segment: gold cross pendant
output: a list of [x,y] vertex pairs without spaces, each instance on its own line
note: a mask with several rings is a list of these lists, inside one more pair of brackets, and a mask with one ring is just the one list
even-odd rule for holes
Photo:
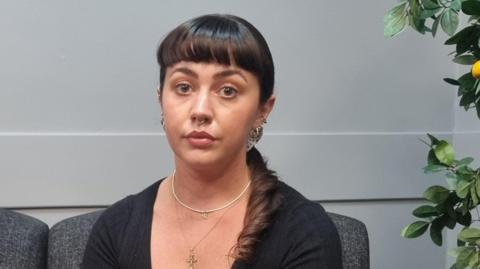
[[195,257],[194,250],[192,250],[194,249],[190,250],[189,258],[186,261],[188,265],[188,269],[195,269],[195,265],[198,261]]

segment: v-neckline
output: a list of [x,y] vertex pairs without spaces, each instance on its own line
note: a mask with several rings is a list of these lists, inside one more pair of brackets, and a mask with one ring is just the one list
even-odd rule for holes
[[[148,253],[147,257],[149,261],[148,265],[149,263],[148,269],[152,269],[152,263],[151,242],[153,217],[154,213],[154,208],[158,193],[161,183],[167,178],[165,177],[156,182],[154,186],[154,189],[152,197],[150,197],[149,202],[150,210],[148,210],[148,214],[146,215],[147,221],[146,219],[146,223],[148,223],[147,232],[148,243],[147,246],[147,253]],[[230,269],[234,269],[239,268],[240,263],[241,262],[236,259],[235,259]]]

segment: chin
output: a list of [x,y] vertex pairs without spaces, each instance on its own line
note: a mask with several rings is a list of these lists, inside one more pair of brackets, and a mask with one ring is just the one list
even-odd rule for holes
[[200,167],[198,168],[215,166],[215,164],[219,165],[218,164],[221,159],[221,154],[212,150],[198,149],[189,150],[176,153],[177,157],[185,164],[192,167]]
[[230,162],[234,162],[239,159],[237,158],[239,153],[235,154],[231,154],[236,151],[230,149],[220,150],[212,148],[213,149],[191,149],[180,152],[178,152],[177,157],[182,160],[183,163],[194,169],[199,170],[210,169],[220,167]]
[[211,171],[217,168],[220,164],[218,160],[212,159],[189,158],[185,159],[182,159],[183,163],[191,169],[198,171]]

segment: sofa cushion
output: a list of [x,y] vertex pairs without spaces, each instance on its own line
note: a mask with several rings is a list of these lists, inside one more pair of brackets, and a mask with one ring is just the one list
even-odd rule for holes
[[50,229],[48,249],[48,269],[63,269],[67,268],[70,269],[80,268],[80,265],[89,235],[90,231],[97,219],[103,211],[102,210],[80,215],[63,220],[56,224]]
[[48,234],[48,226],[41,221],[29,216],[16,212],[0,208],[0,269],[41,269],[46,268],[46,258]]

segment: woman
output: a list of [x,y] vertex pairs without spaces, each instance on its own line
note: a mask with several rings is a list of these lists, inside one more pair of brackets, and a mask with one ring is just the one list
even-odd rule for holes
[[199,269],[236,268],[278,268],[333,269],[342,268],[340,243],[336,229],[321,206],[308,200],[296,191],[278,179],[274,172],[268,169],[261,155],[254,145],[262,136],[263,126],[276,100],[273,94],[274,78],[273,60],[265,40],[255,27],[241,18],[230,15],[205,15],[183,23],[168,34],[160,45],[157,54],[160,71],[159,101],[162,111],[162,124],[175,158],[175,169],[171,175],[157,182],[138,194],[129,196],[107,209],[95,224],[90,236],[84,256],[82,268],[154,268],[195,268]]

